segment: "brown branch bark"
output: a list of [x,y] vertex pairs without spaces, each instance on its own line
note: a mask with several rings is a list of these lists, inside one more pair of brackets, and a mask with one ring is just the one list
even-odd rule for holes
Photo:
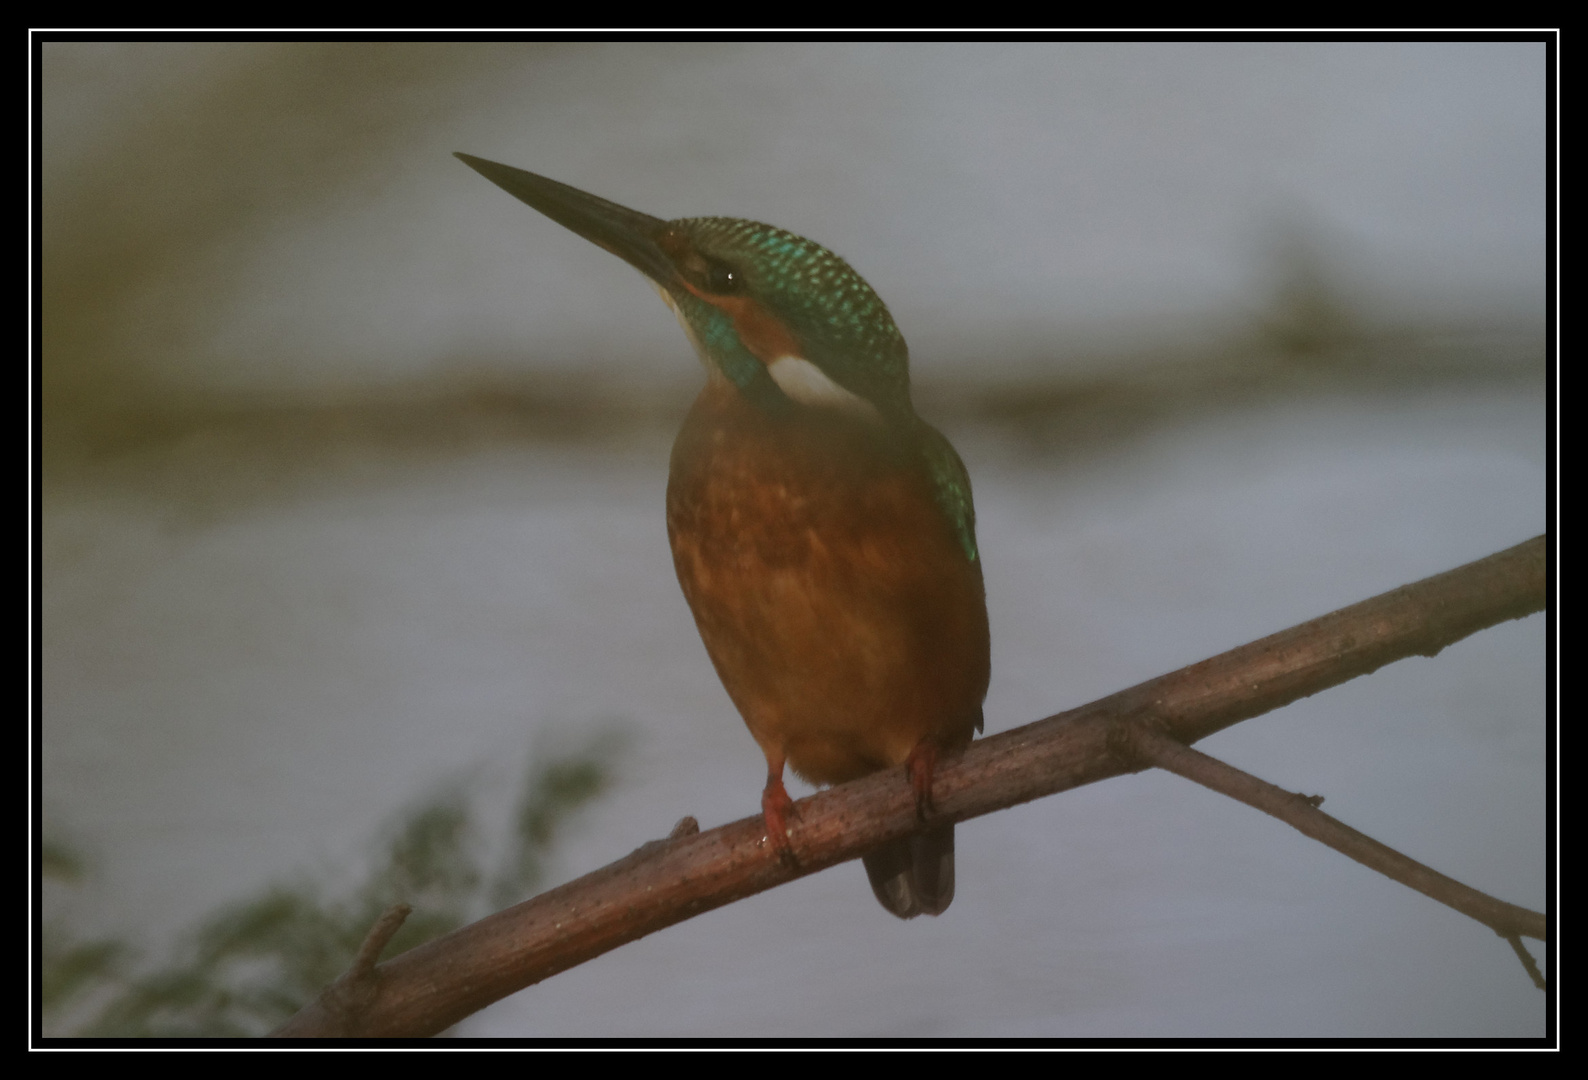
[[1541,973],[1536,961],[1522,944],[1518,934],[1506,935],[1506,939],[1537,989],[1547,990],[1547,981]]
[[[706,832],[653,842],[617,862],[376,966],[372,993],[355,1013],[312,1003],[275,1033],[279,1036],[409,1036],[435,1034],[498,999],[616,947],[716,907],[858,856],[917,827],[915,802],[903,774],[890,771],[801,799],[792,838],[795,862],[782,861],[765,842],[759,814]],[[1122,723],[1148,723],[1184,744],[1411,655],[1430,655],[1480,629],[1541,610],[1546,602],[1546,538],[1538,537],[1506,551],[1378,596],[1074,709],[974,743],[959,761],[941,763],[932,790],[940,820],[962,820],[1137,769],[1141,763],[1119,737]]]

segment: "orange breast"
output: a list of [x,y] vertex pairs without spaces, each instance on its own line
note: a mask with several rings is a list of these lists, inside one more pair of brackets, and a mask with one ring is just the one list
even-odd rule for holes
[[864,419],[798,407],[782,417],[768,417],[719,377],[702,392],[675,443],[668,492],[668,526],[677,572],[707,650],[728,693],[770,761],[785,759],[797,773],[816,783],[836,783],[901,763],[924,737],[947,747],[968,742],[978,724],[989,675],[989,641],[981,567],[967,559],[936,503],[914,451]]

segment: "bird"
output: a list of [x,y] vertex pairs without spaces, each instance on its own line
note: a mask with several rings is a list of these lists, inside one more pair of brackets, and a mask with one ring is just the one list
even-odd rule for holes
[[797,810],[783,783],[785,767],[814,784],[828,786],[901,766],[917,802],[918,829],[862,856],[873,891],[884,908],[903,919],[943,913],[954,897],[954,826],[933,821],[932,776],[940,757],[959,753],[983,727],[983,704],[990,678],[990,637],[970,478],[953,445],[912,408],[907,345],[881,298],[843,259],[811,240],[760,222],[728,217],[660,219],[531,172],[459,152],[456,157],[517,199],[640,270],[673,311],[706,370],[706,381],[673,443],[667,490],[667,529],[677,575],[711,662],[768,764],[761,809],[768,843],[790,861]]

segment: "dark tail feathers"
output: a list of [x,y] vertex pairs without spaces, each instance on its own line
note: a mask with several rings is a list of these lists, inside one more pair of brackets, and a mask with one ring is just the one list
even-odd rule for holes
[[901,919],[909,919],[921,914],[938,915],[948,908],[954,896],[954,826],[951,824],[923,830],[885,845],[863,857],[863,862],[875,894],[881,905]]

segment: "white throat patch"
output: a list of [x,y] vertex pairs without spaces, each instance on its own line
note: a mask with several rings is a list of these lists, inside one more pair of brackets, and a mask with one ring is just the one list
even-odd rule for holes
[[[873,404],[839,385],[810,361],[796,355],[783,355],[767,364],[767,371],[786,396],[803,405],[839,410],[873,422],[881,422],[882,416]],[[661,297],[675,316],[701,361],[710,371],[714,368],[703,346],[672,296],[665,288],[647,277],[647,281]]]
[[774,360],[767,365],[768,372],[780,388],[790,399],[805,405],[835,409],[863,417],[868,420],[879,421],[882,417],[874,405],[839,385],[814,364],[802,357],[786,355]]
[[642,274],[645,279],[664,301],[675,317],[701,362],[710,370],[712,366],[701,343],[672,296],[665,288],[647,276]]

